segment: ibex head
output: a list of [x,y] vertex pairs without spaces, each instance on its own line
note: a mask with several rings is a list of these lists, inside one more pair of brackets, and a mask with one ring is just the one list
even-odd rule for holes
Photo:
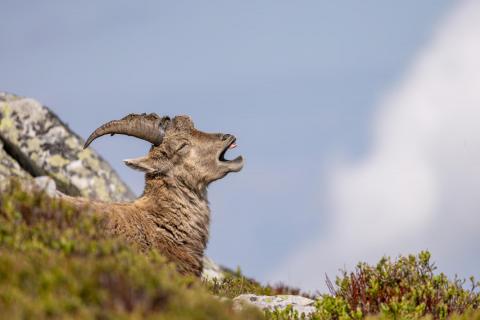
[[237,172],[242,169],[244,162],[241,156],[233,160],[225,160],[225,154],[228,149],[236,147],[236,138],[230,134],[206,133],[195,129],[192,120],[187,116],[178,116],[172,119],[160,116],[153,114],[131,114],[120,120],[111,121],[101,126],[92,133],[85,143],[85,148],[89,146],[91,142],[97,138],[107,134],[123,134],[137,137],[153,144],[147,156],[134,159],[124,160],[128,166],[146,173],[147,180],[160,176],[164,176],[178,178],[194,187],[205,187],[211,182],[222,178],[230,172]]

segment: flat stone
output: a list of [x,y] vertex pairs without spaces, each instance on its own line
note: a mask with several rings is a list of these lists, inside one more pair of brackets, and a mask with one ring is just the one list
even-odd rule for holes
[[316,301],[301,296],[291,295],[265,296],[259,296],[251,294],[245,294],[237,297],[233,299],[234,310],[240,310],[247,306],[253,306],[258,308],[264,311],[267,310],[271,311],[278,310],[283,310],[287,308],[287,306],[291,306],[294,311],[298,312],[299,315],[304,314],[307,316],[315,312],[316,309],[314,305]]

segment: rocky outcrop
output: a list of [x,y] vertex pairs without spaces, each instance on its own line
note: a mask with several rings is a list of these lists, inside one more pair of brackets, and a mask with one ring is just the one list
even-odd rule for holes
[[[25,172],[34,177],[43,176],[50,176],[56,183],[59,190],[70,195],[79,195],[95,199],[107,201],[126,201],[134,199],[134,195],[109,164],[105,161],[92,149],[83,149],[83,140],[77,135],[50,110],[35,100],[4,93],[0,93],[0,139],[3,143],[3,151],[16,161]],[[2,159],[9,158],[2,155]]]

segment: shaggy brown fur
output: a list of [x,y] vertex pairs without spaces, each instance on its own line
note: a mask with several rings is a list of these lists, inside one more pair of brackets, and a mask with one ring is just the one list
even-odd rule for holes
[[158,250],[177,265],[180,272],[200,276],[203,268],[202,261],[203,255],[208,239],[210,214],[207,197],[207,187],[210,183],[223,177],[230,172],[240,171],[243,166],[242,156],[230,161],[224,159],[225,151],[235,146],[235,138],[231,135],[205,133],[195,129],[192,121],[186,116],[179,116],[171,120],[166,117],[165,135],[161,144],[152,148],[146,157],[124,161],[128,166],[146,172],[146,184],[143,196],[131,203],[106,203],[65,196],[64,198],[76,206],[87,207],[98,213],[106,215],[106,231],[121,236],[145,249],[153,248]]

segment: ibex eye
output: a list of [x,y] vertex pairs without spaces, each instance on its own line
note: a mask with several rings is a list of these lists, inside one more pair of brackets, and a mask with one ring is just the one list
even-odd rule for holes
[[187,143],[186,143],[181,144],[177,149],[177,152],[183,150],[184,148],[185,150],[188,145]]

